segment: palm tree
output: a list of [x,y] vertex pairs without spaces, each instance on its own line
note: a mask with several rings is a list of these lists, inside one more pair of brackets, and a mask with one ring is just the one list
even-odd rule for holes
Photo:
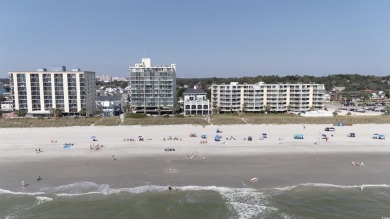
[[54,117],[56,116],[55,113],[56,108],[51,108],[50,111],[51,116]]
[[126,112],[129,113],[130,107],[130,95],[128,95],[126,99]]
[[55,117],[61,117],[62,115],[62,110],[58,108],[54,110]]
[[292,106],[288,105],[286,107],[286,112],[288,113],[290,111],[291,107]]
[[159,105],[156,110],[157,110],[159,117],[161,113],[161,107]]
[[266,104],[268,105],[265,105],[265,109],[266,113],[270,113],[269,112],[271,109],[270,105]]
[[84,108],[79,111],[80,116],[86,116],[86,110]]
[[242,113],[245,113],[247,107],[247,103],[243,103],[242,106]]
[[169,106],[168,109],[170,109],[168,110],[172,112],[172,114],[174,114],[174,110],[173,106]]
[[15,110],[15,112],[18,116],[19,117],[23,117],[27,114],[27,110],[23,109],[19,109],[21,110]]

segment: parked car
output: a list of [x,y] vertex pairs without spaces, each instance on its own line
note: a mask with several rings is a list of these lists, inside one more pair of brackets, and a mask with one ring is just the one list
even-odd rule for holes
[[335,131],[335,128],[331,127],[327,127],[326,126],[325,131]]

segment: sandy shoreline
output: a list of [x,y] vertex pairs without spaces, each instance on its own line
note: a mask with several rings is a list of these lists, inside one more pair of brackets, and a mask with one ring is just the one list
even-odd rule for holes
[[[390,144],[388,139],[384,140],[372,139],[372,134],[379,133],[390,135],[390,125],[360,125],[337,127],[335,132],[325,132],[324,128],[328,125],[265,125],[201,126],[184,125],[186,126],[160,126],[80,127],[58,128],[1,129],[0,162],[0,188],[16,191],[23,189],[35,191],[43,187],[54,187],[80,181],[89,181],[114,187],[133,187],[145,185],[166,185],[183,186],[187,185],[266,188],[290,186],[302,183],[324,183],[344,185],[383,184],[390,184],[390,175],[388,169],[390,162]],[[218,127],[222,130],[222,141],[216,143],[213,138]],[[104,144],[103,150],[90,150],[90,144]],[[365,161],[365,167],[352,166],[350,161]],[[304,134],[304,140],[293,140],[293,134]],[[28,188],[21,188],[20,183],[23,179],[30,184]],[[208,143],[201,143],[201,134],[207,134]],[[258,140],[262,132],[268,133],[268,139]],[[73,143],[74,147],[63,149],[63,143]],[[346,137],[349,132],[356,132],[357,138]],[[330,137],[327,142],[320,137],[324,132]],[[44,179],[38,183],[33,179],[39,174]],[[175,147],[175,152],[164,152],[167,147]],[[179,140],[162,140],[170,136],[179,138]],[[135,138],[136,142],[123,141],[124,138]],[[249,181],[254,177],[260,178],[256,184]],[[187,156],[196,151],[197,156],[192,159]],[[195,132],[198,137],[189,137],[190,132]],[[96,136],[98,141],[92,143],[91,136]],[[138,136],[143,136],[145,141],[138,141]],[[41,149],[43,153],[35,154],[37,148]],[[252,135],[253,141],[243,140]],[[232,137],[237,140],[225,140]],[[114,154],[117,160],[111,159]],[[54,139],[58,143],[51,143]]]

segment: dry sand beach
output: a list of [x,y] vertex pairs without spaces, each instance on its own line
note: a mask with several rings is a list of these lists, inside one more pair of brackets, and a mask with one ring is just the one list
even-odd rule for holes
[[[132,187],[150,184],[182,186],[189,185],[267,188],[294,185],[301,183],[324,183],[349,185],[372,184],[387,184],[390,180],[390,175],[387,167],[390,165],[390,143],[388,139],[383,140],[373,139],[372,134],[379,133],[390,136],[390,125],[359,125],[336,127],[334,132],[323,131],[332,125],[301,125],[258,125],[202,126],[185,125],[173,126],[142,126],[86,127],[1,129],[0,164],[0,184],[2,188],[17,190],[23,180],[30,183],[29,189],[33,190],[41,185],[34,182],[34,178],[39,175],[43,178],[42,183],[46,186],[56,186],[79,181],[90,181],[107,184],[117,187]],[[220,142],[213,141],[217,129],[222,130]],[[365,166],[352,166],[351,161],[365,162]],[[293,139],[294,134],[304,134],[304,139]],[[207,143],[202,143],[201,135],[207,135]],[[352,138],[346,135],[352,132],[356,133],[356,137]],[[267,138],[260,140],[262,133],[268,133]],[[321,138],[323,133],[328,136],[328,141]],[[64,148],[64,143],[74,144],[68,148]],[[258,182],[250,182],[251,178],[259,178]],[[176,151],[165,151],[166,148],[174,148]],[[196,133],[197,137],[189,137],[192,132]],[[93,149],[98,145],[104,145],[98,150]],[[96,136],[97,141],[92,141],[91,136]],[[248,142],[248,136],[252,136],[253,140]],[[139,136],[143,137],[145,141],[139,141]],[[38,148],[42,153],[35,153]],[[132,138],[136,141],[126,141]]]
[[[390,143],[388,139],[380,140],[372,138],[375,133],[390,135],[389,125],[359,125],[336,127],[334,132],[323,131],[328,125],[250,125],[198,126],[191,125],[161,126],[74,127],[58,128],[10,128],[0,129],[0,218],[133,218],[243,218],[377,218],[389,216],[390,172]],[[220,142],[213,141],[217,129],[222,130]],[[294,134],[303,134],[305,139],[293,139]],[[352,161],[365,163],[360,166],[352,165]],[[356,133],[356,137],[346,137],[351,132]],[[267,138],[260,140],[262,133],[267,133]],[[207,143],[202,139],[200,135],[207,135]],[[189,137],[193,131],[198,137]],[[322,138],[322,134],[327,134],[328,140]],[[138,141],[141,135],[144,141]],[[247,140],[252,135],[252,141]]]

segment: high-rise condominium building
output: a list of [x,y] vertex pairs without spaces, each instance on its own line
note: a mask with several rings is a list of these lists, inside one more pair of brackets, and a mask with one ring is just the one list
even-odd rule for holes
[[212,85],[211,95],[212,107],[215,111],[224,112],[253,112],[253,113],[266,111],[281,112],[291,111],[298,112],[305,112],[311,110],[324,110],[324,104],[325,86],[322,84],[270,84],[266,84],[262,82],[254,84],[238,84],[237,82],[233,82],[227,85]]
[[65,65],[59,68],[54,68],[49,71],[43,68],[36,71],[26,72],[9,72],[11,88],[11,93],[13,100],[15,110],[27,110],[27,113],[31,115],[39,115],[50,114],[53,109],[60,109],[64,115],[77,115],[81,110],[85,110],[87,114],[93,113],[95,110],[96,85],[95,72],[85,71],[80,71],[80,69],[72,69],[72,71],[66,71]]
[[155,113],[172,113],[175,108],[177,103],[176,88],[176,65],[171,63],[171,66],[151,66],[151,62],[150,58],[143,58],[142,63],[136,64],[132,67],[129,67],[130,81],[131,90],[130,99],[133,112]]

